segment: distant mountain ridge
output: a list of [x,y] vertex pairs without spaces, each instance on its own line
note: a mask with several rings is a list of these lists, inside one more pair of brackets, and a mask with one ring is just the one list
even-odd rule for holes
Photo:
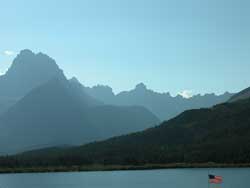
[[[104,105],[102,101],[97,100],[85,93],[82,86],[79,82],[71,80],[67,80],[62,71],[51,58],[46,55],[40,53],[36,54],[28,50],[24,50],[17,56],[8,72],[2,78],[2,86],[8,89],[2,93],[2,102],[11,106],[0,106],[4,107],[0,116],[0,152],[11,153],[44,146],[76,145],[106,138],[140,130],[153,126],[159,123],[158,118],[144,107],[132,106],[120,106]],[[16,99],[16,102],[9,102],[7,97]],[[45,73],[48,67],[52,67],[49,72]],[[20,87],[16,85],[20,83]]]
[[116,96],[113,92],[111,87],[107,86],[98,85],[93,87],[84,87],[85,92],[91,96],[97,99],[102,101],[106,104],[121,105],[138,105],[146,107],[156,115],[162,120],[167,120],[172,118],[184,111],[190,109],[197,109],[206,107],[210,107],[214,105],[228,101],[234,94],[226,92],[223,94],[218,96],[214,94],[196,95],[190,98],[185,98],[180,95],[173,97],[168,93],[159,93],[154,91],[147,88],[145,84],[141,83],[134,88],[135,89],[128,91],[119,92]]
[[171,97],[169,93],[158,93],[149,89],[142,83],[137,85],[135,89],[114,95],[111,88],[107,86],[85,87],[75,78],[67,80],[63,72],[52,58],[44,54],[40,53],[36,54],[29,50],[22,50],[14,60],[6,74],[0,77],[0,87],[2,87],[0,93],[0,126],[1,130],[0,137],[0,152],[19,151],[38,146],[72,145],[80,144],[138,131],[155,126],[160,123],[159,116],[162,120],[166,120],[175,116],[187,109],[205,107],[228,99],[231,94],[227,93],[221,96],[216,96],[213,94],[208,94],[203,96],[197,95],[190,99],[186,99],[180,96]]
[[[148,109],[156,115],[160,120],[167,120],[174,117],[184,111],[190,109],[197,109],[203,107],[210,107],[216,104],[224,102],[230,99],[234,95],[227,92],[222,95],[217,96],[213,94],[207,94],[203,96],[197,95],[187,99],[179,95],[173,97],[168,93],[159,93],[146,88],[146,84],[140,83],[133,90],[121,92],[116,95],[113,92],[111,87],[99,85],[92,87],[84,87],[84,92],[91,96],[101,103],[109,105],[130,106],[142,106]],[[25,95],[34,88],[55,77],[59,77],[63,75],[63,71],[58,66],[54,60],[48,56],[42,53],[35,54],[30,50],[26,49],[21,51],[14,60],[13,63],[5,75],[0,76],[0,87],[2,88],[0,91],[0,114],[5,111],[19,99]],[[75,77],[71,81],[75,80],[78,84],[78,88],[82,86]]]

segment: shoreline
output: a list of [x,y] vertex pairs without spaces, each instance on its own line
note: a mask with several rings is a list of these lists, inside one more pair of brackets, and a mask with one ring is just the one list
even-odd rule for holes
[[175,163],[173,164],[156,164],[134,165],[100,165],[96,164],[96,165],[74,166],[61,166],[33,167],[15,167],[9,168],[11,167],[6,168],[0,167],[0,174],[21,173],[33,173],[66,172],[80,172],[101,171],[115,171],[136,170],[147,170],[168,169],[174,169],[195,168],[246,168],[250,167],[250,163],[229,164],[223,163]]

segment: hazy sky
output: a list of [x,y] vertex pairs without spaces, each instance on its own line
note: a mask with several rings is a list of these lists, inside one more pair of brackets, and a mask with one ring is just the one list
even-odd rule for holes
[[37,52],[42,51],[55,59],[60,67],[64,70],[68,77],[75,76],[85,85],[105,84],[112,86],[115,92],[131,89],[139,82],[144,82],[148,87],[158,91],[170,91],[172,95],[184,90],[190,90],[195,93],[203,93],[210,92],[221,93],[225,91],[234,92],[250,86],[250,0],[244,0],[106,0],[0,0],[0,73],[8,68],[16,53],[23,49],[27,48]]

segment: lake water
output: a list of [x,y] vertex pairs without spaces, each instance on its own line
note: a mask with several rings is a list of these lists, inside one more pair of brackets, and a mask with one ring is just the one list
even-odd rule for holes
[[243,168],[241,169],[237,168],[231,169],[176,169],[156,170],[134,171],[119,171],[97,172],[89,172],[45,173],[8,174],[0,174],[0,188],[169,188],[208,188],[208,179],[207,174],[210,173],[223,176],[224,181],[222,185],[216,186],[212,185],[209,187],[242,188],[246,188],[250,187],[250,168]]

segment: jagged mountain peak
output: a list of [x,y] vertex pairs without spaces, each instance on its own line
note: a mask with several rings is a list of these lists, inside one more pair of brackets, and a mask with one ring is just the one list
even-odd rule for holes
[[0,96],[17,97],[22,97],[34,88],[42,84],[55,77],[59,77],[64,76],[63,72],[56,63],[54,59],[53,59],[47,55],[40,52],[36,54],[28,49],[24,49],[26,50],[21,50],[14,60],[12,64],[6,73],[6,74],[0,77],[0,86],[2,89],[0,92]]
[[47,55],[40,52],[36,54],[31,51],[32,50],[26,49],[25,50],[21,50],[20,52],[13,61],[13,62],[6,74],[8,75],[9,74],[26,74],[33,73],[28,71],[35,71],[38,73],[47,71],[50,72],[54,71],[61,72],[60,68],[59,68],[54,59],[53,59]]

